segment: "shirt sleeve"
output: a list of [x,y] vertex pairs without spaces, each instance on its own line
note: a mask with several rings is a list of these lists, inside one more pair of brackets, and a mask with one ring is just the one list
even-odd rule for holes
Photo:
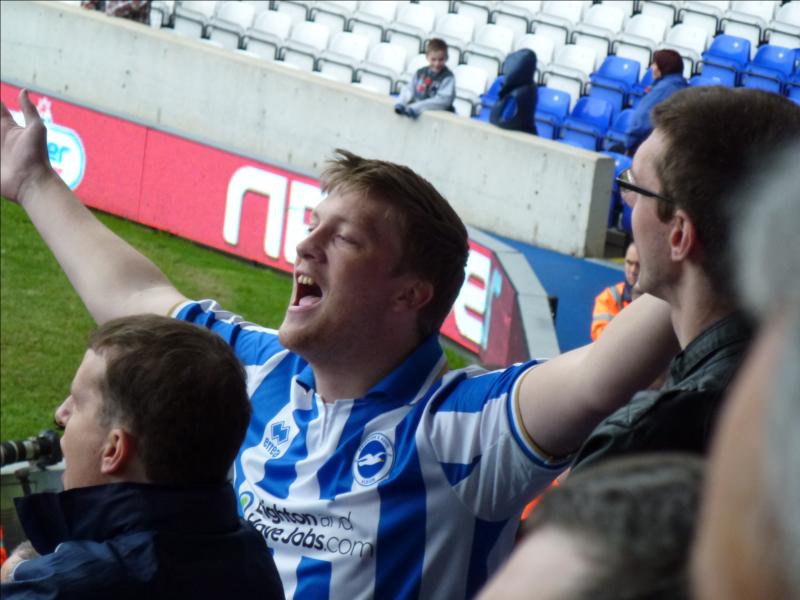
[[414,90],[416,86],[417,78],[417,74],[414,74],[412,77],[401,90],[398,99],[399,103],[404,104],[408,104],[412,99],[414,95]]
[[536,361],[513,366],[503,370],[469,376],[455,386],[441,401],[432,403],[429,425],[429,437],[433,451],[443,473],[458,496],[480,519],[499,520],[517,514],[532,497],[544,489],[570,463],[570,457],[554,460],[540,452],[525,430],[518,408],[518,396],[520,383],[525,374],[536,365]]

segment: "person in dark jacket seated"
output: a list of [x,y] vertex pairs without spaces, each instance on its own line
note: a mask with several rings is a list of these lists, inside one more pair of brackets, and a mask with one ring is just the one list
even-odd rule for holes
[[744,358],[753,333],[749,318],[743,313],[734,279],[735,268],[730,262],[731,197],[739,190],[755,159],[800,135],[800,109],[785,97],[758,90],[711,86],[683,89],[655,108],[652,115],[655,129],[637,151],[631,167],[617,179],[623,201],[632,208],[633,233],[640,260],[636,289],[663,299],[670,305],[673,326],[682,350],[672,362],[662,389],[643,391],[597,426],[576,456],[573,472],[616,455],[648,451],[681,451],[706,454],[726,390]]
[[219,337],[200,327],[160,316],[144,315],[111,320],[90,335],[86,354],[74,378],[69,395],[56,412],[56,421],[65,427],[61,443],[65,460],[63,493],[40,493],[16,500],[20,520],[30,541],[12,554],[3,568],[2,598],[115,599],[149,599],[251,597],[284,599],[283,587],[263,536],[238,516],[236,496],[226,477],[245,435],[251,412],[243,368],[229,346]]
[[653,75],[653,83],[645,95],[635,107],[625,134],[632,136],[633,143],[630,151],[631,155],[653,130],[650,115],[653,108],[677,92],[687,87],[687,82],[683,75],[683,61],[681,55],[673,50],[657,50],[653,56],[653,61],[650,67]]
[[537,87],[534,82],[537,60],[536,54],[531,49],[521,49],[508,55],[503,66],[502,72],[504,79],[498,98],[490,113],[490,122],[502,128],[537,134],[534,117],[537,100]]

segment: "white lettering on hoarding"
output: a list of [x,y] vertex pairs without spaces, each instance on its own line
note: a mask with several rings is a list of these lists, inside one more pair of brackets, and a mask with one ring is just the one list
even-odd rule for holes
[[485,318],[487,302],[489,298],[490,291],[491,258],[473,250],[470,250],[465,270],[465,281],[454,304],[453,309],[456,325],[459,333],[469,340],[481,346],[484,341],[484,327],[489,325]]
[[294,264],[296,257],[296,246],[308,235],[306,215],[309,211],[316,207],[322,199],[321,187],[308,184],[296,180],[291,182],[288,213],[284,246],[284,256],[287,263]]
[[238,244],[242,210],[245,196],[249,191],[264,196],[268,199],[268,209],[263,242],[263,248],[266,255],[274,259],[280,259],[280,246],[283,235],[283,223],[285,211],[285,200],[287,188],[287,178],[283,176],[250,166],[246,166],[237,170],[231,178],[228,186],[223,227],[223,237],[226,242],[234,246]]

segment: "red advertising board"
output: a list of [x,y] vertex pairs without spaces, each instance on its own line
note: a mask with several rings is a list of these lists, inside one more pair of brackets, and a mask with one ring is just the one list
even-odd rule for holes
[[[41,94],[30,93],[48,128],[48,150],[53,166],[87,205],[280,270],[292,272],[296,245],[305,233],[310,212],[322,198],[318,180],[275,166]],[[493,251],[471,239],[466,281],[441,331],[444,335],[476,355],[486,364],[501,365],[529,358],[515,290]],[[23,122],[18,103],[19,88],[2,82],[0,96],[17,120]]]

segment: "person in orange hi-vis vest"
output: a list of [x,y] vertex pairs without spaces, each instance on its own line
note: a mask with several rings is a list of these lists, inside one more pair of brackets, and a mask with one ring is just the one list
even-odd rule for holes
[[596,341],[610,321],[626,306],[631,303],[635,297],[633,288],[638,278],[639,268],[639,256],[633,241],[627,248],[624,261],[625,281],[607,288],[596,297],[595,302],[591,327],[591,339]]

